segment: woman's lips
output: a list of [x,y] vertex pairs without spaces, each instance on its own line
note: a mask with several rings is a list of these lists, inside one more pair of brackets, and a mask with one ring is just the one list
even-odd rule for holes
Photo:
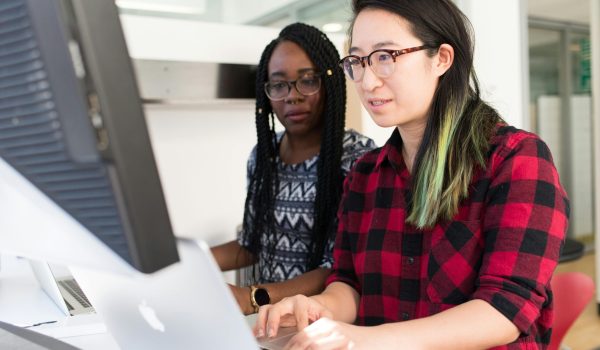
[[368,102],[370,106],[372,106],[376,107],[384,105],[392,101],[391,99],[369,99]]
[[292,111],[294,112],[290,112],[286,113],[285,117],[290,120],[293,121],[300,121],[305,119],[308,117],[309,113],[308,111]]
[[367,99],[368,106],[371,110],[375,111],[379,110],[383,108],[393,100],[389,99],[377,98]]

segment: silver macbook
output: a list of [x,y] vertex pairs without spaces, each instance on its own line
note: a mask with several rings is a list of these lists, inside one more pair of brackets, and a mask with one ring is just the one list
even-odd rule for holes
[[47,262],[29,259],[28,260],[36,279],[45,293],[61,311],[66,316],[73,316],[83,314],[87,314],[95,312],[91,304],[75,280],[70,274],[66,268],[60,269],[57,272],[57,267],[51,267]]
[[[105,323],[108,330],[122,349],[190,349],[194,348],[211,349],[259,349],[259,345],[226,284],[207,245],[201,241],[183,240],[179,239],[178,246],[181,261],[150,275],[139,273],[128,275],[121,275],[102,271],[70,268],[73,274]],[[269,340],[264,346],[270,349],[280,348],[290,336],[289,331],[280,333],[276,340]]]

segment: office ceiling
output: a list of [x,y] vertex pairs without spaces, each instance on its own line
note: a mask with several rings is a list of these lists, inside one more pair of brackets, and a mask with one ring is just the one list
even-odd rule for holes
[[528,15],[533,17],[549,19],[567,22],[586,24],[589,25],[590,21],[590,14],[591,0],[528,0]]
[[[345,31],[350,13],[349,7],[343,4],[351,0],[330,0],[326,1],[318,0],[116,0],[122,11],[133,13],[141,13],[193,19],[215,22],[239,22],[234,19],[240,19],[242,23],[261,24],[275,26],[281,26],[293,20],[298,20],[321,26],[327,23],[339,23],[344,27],[341,31]],[[525,0],[527,4],[528,15],[532,17],[589,25],[590,2],[599,0]],[[247,13],[236,13],[236,11],[247,12],[249,1],[254,9],[249,18]]]

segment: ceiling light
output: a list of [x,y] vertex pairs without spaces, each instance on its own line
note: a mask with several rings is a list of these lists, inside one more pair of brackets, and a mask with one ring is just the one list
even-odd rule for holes
[[201,14],[205,12],[204,6],[193,6],[175,5],[163,4],[159,3],[155,4],[144,2],[138,1],[116,0],[115,2],[118,7],[122,9],[129,10],[135,10],[157,12],[169,13],[186,14],[192,14],[196,15]]
[[323,31],[332,33],[341,31],[343,28],[342,24],[335,22],[331,22],[333,23],[328,23],[323,25],[322,27]]

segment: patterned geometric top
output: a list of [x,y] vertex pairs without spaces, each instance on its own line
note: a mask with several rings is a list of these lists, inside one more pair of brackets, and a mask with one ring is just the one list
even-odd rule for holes
[[514,342],[496,349],[545,349],[550,339],[552,320],[552,295],[549,282],[557,263],[568,222],[569,201],[561,184],[548,147],[536,135],[507,126],[500,126],[492,140],[485,171],[477,168],[470,186],[468,198],[462,201],[457,214],[451,221],[437,223],[432,229],[420,230],[406,223],[406,202],[410,195],[410,176],[402,157],[402,142],[397,129],[383,147],[362,157],[347,177],[340,205],[339,228],[334,250],[335,264],[326,284],[338,281],[352,286],[360,295],[356,325],[373,325],[427,317],[474,299],[484,300],[513,322],[522,333]]
[[[273,261],[268,261],[266,248],[258,253],[258,283],[263,284],[288,280],[304,273],[308,264],[309,256],[309,249],[312,239],[312,230],[314,222],[314,202],[316,194],[317,170],[318,154],[300,163],[291,165],[284,163],[277,157],[277,165],[279,181],[279,188],[276,195],[275,204],[275,232],[268,236],[264,233],[262,239],[262,247],[266,247],[268,241],[276,241]],[[375,148],[375,142],[353,130],[347,130],[344,135],[341,167],[344,177],[348,174],[355,161],[365,153]],[[332,252],[335,233],[337,229],[337,219],[332,227],[331,238],[325,246],[323,258],[319,267],[332,268]],[[247,175],[249,183],[256,166],[256,146],[252,151],[248,161]],[[249,250],[250,238],[242,230],[238,237],[238,243]],[[277,134],[278,143],[283,136],[283,131]],[[244,216],[254,214],[246,212]]]

